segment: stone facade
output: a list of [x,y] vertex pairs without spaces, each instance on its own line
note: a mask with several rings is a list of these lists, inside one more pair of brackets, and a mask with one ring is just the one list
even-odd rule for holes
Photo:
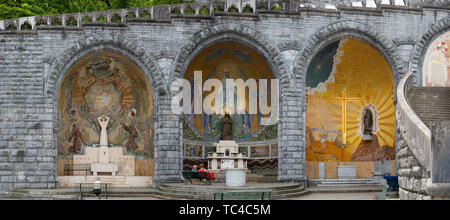
[[[307,66],[314,54],[323,46],[330,42],[347,37],[359,39],[379,50],[390,64],[396,83],[410,70],[420,78],[419,64],[430,41],[441,32],[449,29],[449,8],[446,0],[424,1],[404,1],[402,5],[395,1],[376,1],[364,0],[361,4],[350,1],[335,3],[328,1],[248,1],[250,6],[254,6],[253,12],[241,12],[246,5],[239,5],[240,12],[230,12],[224,7],[231,2],[218,1],[214,2],[199,1],[191,4],[157,6],[145,8],[77,14],[34,17],[0,21],[0,191],[15,188],[53,188],[57,186],[56,148],[57,112],[56,96],[60,82],[69,67],[82,57],[94,52],[103,50],[117,53],[136,63],[142,70],[154,88],[155,112],[155,168],[154,187],[163,182],[179,180],[182,167],[182,118],[171,113],[171,82],[181,77],[190,61],[204,48],[219,42],[232,41],[244,44],[255,49],[266,59],[275,76],[280,80],[280,99],[278,179],[282,181],[292,181],[305,183],[305,79]],[[429,177],[411,155],[400,136],[398,142],[399,166],[403,174],[400,180],[402,198],[427,197],[422,189],[423,181]],[[202,8],[210,9],[206,15],[199,12]],[[121,18],[118,22],[111,19],[116,14]],[[25,29],[24,22],[30,23],[31,29]],[[144,11],[149,13],[151,17],[141,17]],[[99,21],[100,15],[106,18],[105,22]],[[407,194],[405,188],[417,194]],[[187,13],[189,8],[194,9],[195,13]],[[222,8],[222,12],[213,9]]]
[[450,122],[436,122],[431,125],[432,140],[431,159],[431,181],[428,182],[427,190],[427,194],[434,200],[443,200],[441,199],[450,200],[450,175],[448,171],[448,168],[450,164]]
[[407,145],[403,140],[399,140],[397,143],[398,154],[397,152],[399,183],[399,193],[400,199],[405,200],[417,200],[432,199],[427,193],[427,186],[430,179],[430,175],[420,164],[409,149]]

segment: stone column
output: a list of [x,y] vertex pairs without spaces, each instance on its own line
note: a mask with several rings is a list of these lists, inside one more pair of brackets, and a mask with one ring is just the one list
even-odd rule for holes
[[285,182],[292,182],[299,183],[305,186],[306,182],[305,167],[305,147],[304,124],[304,100],[302,97],[303,92],[298,89],[286,89],[290,84],[288,80],[280,80],[280,109],[279,134],[278,175],[278,181]]
[[171,110],[171,100],[167,95],[160,98],[160,103],[158,111],[159,115],[155,119],[155,171],[153,181],[153,187],[156,188],[165,182],[172,182],[181,181],[182,159],[182,123],[179,115],[173,114]]

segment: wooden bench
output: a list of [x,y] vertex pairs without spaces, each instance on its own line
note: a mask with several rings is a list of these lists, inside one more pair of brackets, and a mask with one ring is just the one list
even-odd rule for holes
[[[77,186],[76,187],[76,192],[77,190],[80,194],[80,199],[82,200],[84,196],[90,194],[94,194],[95,196],[94,188],[95,184],[91,183],[81,183]],[[108,190],[110,190],[110,185],[106,183],[101,183],[100,186],[101,194],[104,195],[105,199],[109,198],[108,197]]]
[[214,200],[270,200],[271,196],[272,190],[242,190],[238,191],[230,191],[218,192],[214,193]]
[[206,180],[205,183],[206,185],[207,183],[211,184],[211,180],[214,180],[214,177],[211,177],[210,172],[204,172],[186,171],[182,171],[182,175],[185,180],[185,185],[186,183],[186,181],[190,181],[191,185],[193,182],[191,181],[196,179],[201,181]]

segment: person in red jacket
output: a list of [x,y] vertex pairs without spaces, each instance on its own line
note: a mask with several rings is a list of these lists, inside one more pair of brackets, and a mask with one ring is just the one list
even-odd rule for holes
[[207,173],[209,177],[209,179],[213,179],[214,177],[212,172],[208,172],[205,168],[204,164],[202,162],[200,165],[200,170],[199,168],[198,172],[207,172]]

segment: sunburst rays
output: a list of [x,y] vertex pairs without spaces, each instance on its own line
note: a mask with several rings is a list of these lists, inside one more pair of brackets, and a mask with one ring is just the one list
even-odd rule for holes
[[[352,151],[355,151],[362,139],[362,113],[365,106],[371,105],[375,106],[377,112],[376,127],[378,128],[376,134],[379,138],[380,146],[388,145],[389,146],[393,146],[394,138],[395,138],[392,132],[395,127],[395,111],[393,103],[392,96],[388,91],[383,94],[379,94],[385,96],[372,96],[370,97],[364,96],[360,102],[354,102],[348,104],[347,115],[347,131],[346,129],[348,144],[347,148]],[[334,122],[340,123],[342,119],[340,114],[332,114]],[[333,106],[332,112],[337,112],[342,109]],[[379,113],[378,110],[383,110]]]
[[[346,153],[353,154],[359,146],[362,140],[363,134],[363,116],[365,109],[369,108],[374,111],[375,130],[375,134],[378,138],[380,146],[388,146],[393,147],[395,138],[395,107],[393,102],[394,94],[393,88],[394,82],[391,71],[388,64],[377,50],[366,44],[356,40],[348,40],[341,49],[344,55],[340,58],[341,62],[337,66],[337,74],[341,75],[340,80],[327,84],[324,92],[310,94],[308,97],[306,120],[307,127],[312,128],[320,128],[324,127],[327,130],[337,129],[341,137],[346,133],[345,139],[347,143],[343,148]],[[348,90],[348,97],[354,97],[353,101],[347,102],[345,116],[345,133],[343,130],[343,103],[335,100],[330,101],[330,98],[341,97],[344,89]],[[355,101],[358,97],[360,101]]]

